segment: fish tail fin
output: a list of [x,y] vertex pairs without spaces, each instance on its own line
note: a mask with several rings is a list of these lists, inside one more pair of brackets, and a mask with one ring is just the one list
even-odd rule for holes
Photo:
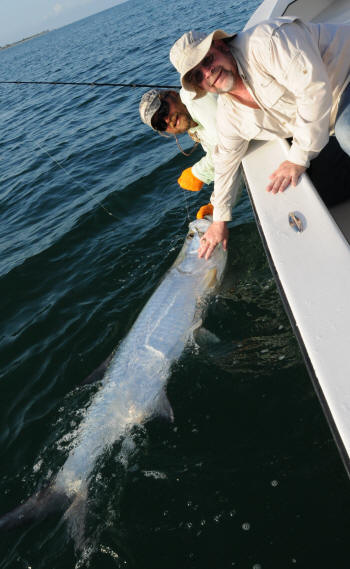
[[51,513],[61,510],[68,504],[68,497],[55,489],[54,487],[49,486],[44,489],[39,491],[33,495],[27,500],[9,512],[0,517],[0,531],[9,531],[25,525],[39,521],[45,518]]

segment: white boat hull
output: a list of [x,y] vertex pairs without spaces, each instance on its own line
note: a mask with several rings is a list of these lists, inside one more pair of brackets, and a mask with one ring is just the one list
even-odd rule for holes
[[[269,260],[300,344],[317,393],[327,417],[348,473],[350,475],[350,250],[348,239],[350,234],[350,208],[348,204],[341,204],[331,210],[327,208],[307,175],[303,175],[296,188],[290,188],[282,194],[272,195],[265,190],[271,173],[287,158],[288,142],[283,139],[266,143],[253,142],[242,162],[248,189],[258,225]],[[290,2],[286,0],[266,0],[253,15],[246,27],[250,27],[267,18],[285,15],[297,15],[307,20],[343,22],[350,21],[350,5],[349,1],[314,0]],[[303,223],[303,232],[295,232],[289,224],[289,215],[294,211]]]

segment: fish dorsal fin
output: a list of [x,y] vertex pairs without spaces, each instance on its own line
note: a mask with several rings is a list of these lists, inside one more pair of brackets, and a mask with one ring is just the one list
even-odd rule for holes
[[201,347],[209,346],[211,345],[215,345],[221,342],[221,340],[213,333],[205,328],[201,327],[196,333],[195,336],[195,340],[197,344]]
[[174,421],[174,413],[168,398],[164,389],[162,389],[156,399],[153,411],[153,414],[158,415],[172,422]]

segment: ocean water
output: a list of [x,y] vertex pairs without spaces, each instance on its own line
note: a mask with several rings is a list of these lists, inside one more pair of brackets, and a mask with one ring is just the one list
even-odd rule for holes
[[[84,542],[76,545],[62,513],[0,537],[0,569],[130,568],[141,569],[231,568],[244,569],[346,569],[349,565],[349,482],[304,364],[265,257],[247,195],[244,191],[231,223],[228,263],[223,284],[209,307],[205,325],[221,342],[195,349],[189,347],[173,370],[166,389],[176,417],[173,424],[154,417],[135,430],[127,458],[118,442],[100,458],[90,482]],[[145,89],[0,85],[0,262],[1,318],[0,447],[1,451],[0,514],[18,505],[50,480],[63,463],[73,443],[72,436],[98,386],[80,384],[116,348],[179,251],[189,224],[200,204],[207,203],[212,187],[187,196],[175,182],[181,171],[201,156],[199,149],[189,159],[180,154],[174,142],[157,136],[139,121],[138,102]],[[5,80],[96,81],[172,85],[180,82],[167,57],[171,45],[187,28],[240,30],[258,4],[258,0],[204,2],[130,0],[111,9],[0,53],[0,79]],[[188,149],[192,142],[184,136],[180,142]]]

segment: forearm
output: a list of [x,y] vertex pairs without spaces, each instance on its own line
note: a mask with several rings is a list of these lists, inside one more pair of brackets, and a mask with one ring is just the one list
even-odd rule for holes
[[243,184],[242,181],[241,166],[239,161],[235,168],[226,167],[226,171],[222,173],[220,170],[215,172],[214,190],[211,196],[210,200],[214,208],[213,221],[230,221],[232,218],[232,209],[240,197]]
[[294,130],[292,143],[288,153],[288,161],[308,168],[311,160],[317,156],[326,145],[329,139],[329,113],[325,120],[321,120],[308,123],[299,124]]
[[208,152],[204,157],[192,166],[192,171],[195,176],[204,183],[207,184],[211,183],[214,179],[214,166],[212,157]]

